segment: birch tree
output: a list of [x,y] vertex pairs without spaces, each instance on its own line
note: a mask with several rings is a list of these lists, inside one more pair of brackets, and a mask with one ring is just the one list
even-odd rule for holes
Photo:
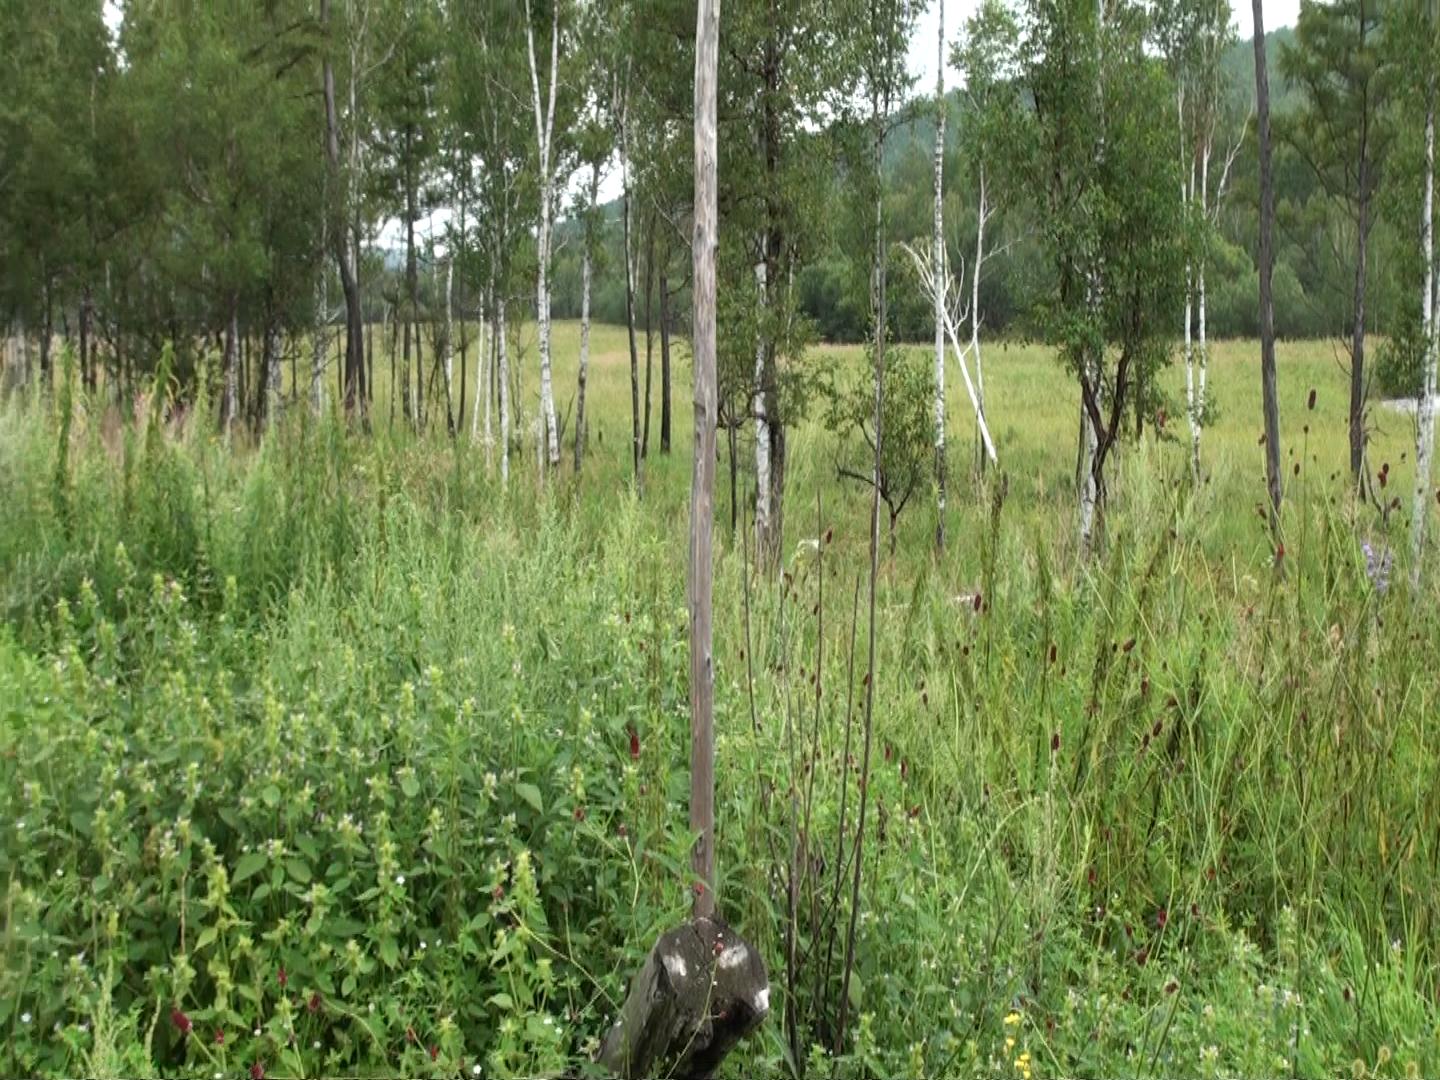
[[537,284],[536,291],[538,342],[540,361],[541,431],[546,463],[550,469],[558,468],[560,455],[552,377],[550,269],[558,157],[555,135],[560,42],[560,0],[551,0],[550,57],[548,72],[548,90],[542,102],[539,71],[536,58],[533,0],[525,0],[525,27],[538,158],[539,194],[539,222],[537,230]]
[[[946,460],[945,337],[943,324],[946,317],[943,288],[933,288],[934,316],[934,442],[937,503],[936,546],[943,550],[946,540],[945,526],[947,469]],[[943,220],[943,164],[947,115],[944,75],[946,56],[944,32],[944,0],[937,0],[937,26],[936,41],[937,63],[935,99],[936,127],[933,161],[934,181],[932,249],[938,276],[944,281],[948,276]]]
[[975,191],[975,234],[971,260],[968,311],[970,332],[969,357],[974,366],[978,466],[997,460],[988,427],[981,339],[982,316],[979,290],[989,254],[988,232],[992,218],[1009,199],[1005,182],[1009,169],[1006,162],[1018,152],[1012,123],[1025,107],[1018,94],[1016,68],[1019,30],[1014,16],[1001,0],[984,0],[979,10],[966,23],[963,41],[956,46],[952,60],[964,75],[964,96],[967,107],[961,121],[961,147]]
[[1031,0],[1023,54],[1024,82],[1034,101],[1034,131],[1026,136],[1025,178],[1045,196],[1042,240],[1054,266],[1054,290],[1047,314],[1046,331],[1079,384],[1082,413],[1082,467],[1079,482],[1079,537],[1081,553],[1090,553],[1107,496],[1106,465],[1123,436],[1125,415],[1170,359],[1173,319],[1183,293],[1184,220],[1173,194],[1181,184],[1168,110],[1172,88],[1159,64],[1146,53],[1134,9],[1117,2],[1107,9],[1088,0]]

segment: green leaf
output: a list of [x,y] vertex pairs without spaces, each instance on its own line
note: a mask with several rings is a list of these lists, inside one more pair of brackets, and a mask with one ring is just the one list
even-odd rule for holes
[[312,871],[304,860],[292,857],[286,860],[285,867],[291,878],[299,884],[308,884],[312,879]]
[[406,798],[413,799],[417,797],[420,791],[420,786],[418,781],[414,775],[410,773],[406,773],[402,778],[400,784],[401,789]]
[[238,884],[257,874],[266,865],[267,857],[263,852],[257,852],[246,853],[238,860],[232,880],[232,884]]
[[851,970],[848,994],[850,1007],[857,1015],[862,1007],[863,991],[861,979],[857,972]]
[[378,952],[381,960],[387,967],[392,968],[397,967],[399,960],[399,949],[394,939],[387,937],[381,941]]
[[278,806],[281,796],[280,792],[277,786],[273,784],[269,784],[264,787],[261,792],[261,797],[266,806],[272,808]]
[[517,795],[530,805],[538,813],[543,813],[543,803],[540,790],[536,785],[528,783],[517,783],[515,788]]
[[495,1006],[499,1009],[506,1012],[513,1011],[514,1007],[513,1001],[509,994],[501,992],[493,995],[488,999],[488,1003]]

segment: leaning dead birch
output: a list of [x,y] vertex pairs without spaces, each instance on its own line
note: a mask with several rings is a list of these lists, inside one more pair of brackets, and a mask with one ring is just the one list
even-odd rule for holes
[[928,295],[937,300],[936,309],[941,316],[945,334],[948,338],[974,412],[985,455],[993,465],[998,462],[995,447],[975,384],[972,380],[967,363],[967,356],[979,338],[973,334],[971,344],[961,347],[958,328],[968,318],[974,321],[977,312],[964,309],[962,299],[953,288],[954,281],[943,269],[943,255],[937,260],[932,249],[923,245],[901,244],[902,248],[910,255],[922,285]]

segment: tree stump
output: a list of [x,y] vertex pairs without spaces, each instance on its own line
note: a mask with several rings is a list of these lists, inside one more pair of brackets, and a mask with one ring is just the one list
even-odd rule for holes
[[731,1049],[762,1022],[769,1009],[769,985],[764,963],[757,950],[717,918],[700,918],[662,934],[633,980],[619,1016],[604,1038],[597,1062],[610,1073],[625,1078],[669,1076],[699,1080],[710,1077]]

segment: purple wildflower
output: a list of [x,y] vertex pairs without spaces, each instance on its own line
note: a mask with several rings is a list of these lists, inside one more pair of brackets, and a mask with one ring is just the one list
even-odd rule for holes
[[1393,562],[1393,552],[1386,547],[1378,555],[1368,541],[1362,541],[1362,548],[1365,558],[1367,576],[1378,593],[1383,594],[1388,590]]

